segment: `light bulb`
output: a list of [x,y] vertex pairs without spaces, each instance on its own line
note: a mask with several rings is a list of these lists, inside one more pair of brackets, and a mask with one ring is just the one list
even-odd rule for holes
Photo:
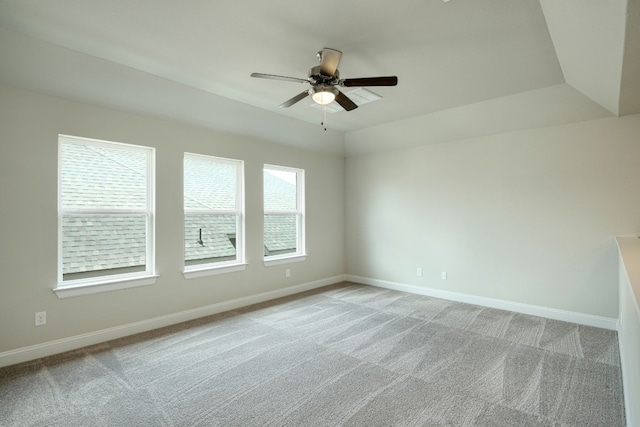
[[335,92],[337,89],[330,87],[322,87],[315,90],[312,96],[313,101],[321,105],[325,105],[329,104],[334,101],[336,95]]

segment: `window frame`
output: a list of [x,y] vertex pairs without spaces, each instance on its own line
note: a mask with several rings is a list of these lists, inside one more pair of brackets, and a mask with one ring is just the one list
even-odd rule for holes
[[[244,176],[244,160],[226,158],[222,157],[188,152],[183,152],[183,219],[182,223],[183,229],[183,253],[182,257],[183,267],[183,274],[186,279],[198,278],[213,275],[242,271],[246,269],[245,240],[245,199]],[[184,188],[185,162],[188,156],[205,159],[217,163],[232,165],[236,168],[236,181],[235,210],[223,209],[185,209],[184,204],[185,192]],[[206,214],[210,213],[217,216],[230,215],[236,215],[235,247],[236,257],[234,260],[229,260],[188,265],[186,263],[186,249],[184,245],[185,237],[185,224],[186,218],[188,213],[199,214]]]
[[[296,214],[296,252],[274,255],[264,255],[263,260],[265,267],[295,262],[301,262],[306,260],[307,256],[306,248],[305,223],[305,169],[269,164],[263,164],[263,248],[265,244],[264,240],[265,236],[264,223],[264,219],[266,215],[291,214]],[[264,204],[264,194],[265,188],[264,175],[268,169],[278,172],[292,172],[296,174],[296,209],[290,210],[285,209],[277,210],[272,209],[266,210]]]
[[[158,276],[156,272],[155,257],[155,148],[146,146],[67,135],[58,134],[57,212],[58,219],[57,230],[57,283],[53,290],[59,298],[63,298],[142,286],[154,285]],[[63,208],[62,203],[62,150],[64,144],[84,145],[138,152],[146,155],[146,174],[145,208]],[[145,215],[145,271],[128,272],[104,275],[97,275],[90,277],[76,279],[64,280],[63,267],[64,258],[63,247],[63,224],[65,215],[138,215]]]

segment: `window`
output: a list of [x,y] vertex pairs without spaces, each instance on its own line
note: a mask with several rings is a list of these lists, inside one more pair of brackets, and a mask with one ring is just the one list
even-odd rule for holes
[[275,264],[281,261],[285,262],[305,260],[304,233],[304,171],[300,169],[289,168],[269,165],[265,165],[263,173],[264,187],[264,255],[266,264]]
[[185,153],[184,158],[184,252],[185,276],[192,277],[244,269],[243,231],[244,227],[243,176],[243,161]]
[[[55,290],[59,297],[148,284],[155,282],[153,241],[154,233],[154,156],[155,152],[153,148],[60,135],[59,140],[58,225],[58,285]],[[92,286],[92,290],[77,290]]]

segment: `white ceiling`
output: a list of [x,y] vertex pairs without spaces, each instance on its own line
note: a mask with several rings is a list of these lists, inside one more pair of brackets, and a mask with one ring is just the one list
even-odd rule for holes
[[[171,118],[304,147],[338,152],[361,134],[372,140],[380,126],[414,120],[433,121],[435,135],[446,131],[438,117],[447,117],[449,131],[467,122],[456,112],[484,112],[484,105],[504,112],[541,90],[545,98],[539,109],[545,110],[556,101],[563,106],[549,123],[584,120],[605,116],[640,113],[640,11],[639,0],[405,0],[401,2],[276,0],[271,2],[256,0],[181,1],[169,0],[0,0],[0,83],[112,107]],[[285,110],[276,106],[305,89],[303,84],[250,78],[252,71],[304,78],[309,68],[317,64],[315,53],[324,46],[344,51],[339,67],[342,78],[388,75],[397,75],[400,83],[395,87],[370,88],[384,99],[349,112],[329,114],[327,133],[321,127],[322,113],[305,100]],[[529,108],[521,112],[536,119],[530,124],[511,113],[503,117],[522,122],[518,127],[539,126],[542,112]],[[505,130],[505,122],[495,124],[497,130]]]

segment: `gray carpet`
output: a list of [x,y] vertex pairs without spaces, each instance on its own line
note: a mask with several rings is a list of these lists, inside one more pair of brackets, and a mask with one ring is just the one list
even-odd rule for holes
[[10,367],[0,369],[0,426],[460,426],[625,426],[617,337],[615,332],[514,313],[355,284],[345,283],[306,293]]

